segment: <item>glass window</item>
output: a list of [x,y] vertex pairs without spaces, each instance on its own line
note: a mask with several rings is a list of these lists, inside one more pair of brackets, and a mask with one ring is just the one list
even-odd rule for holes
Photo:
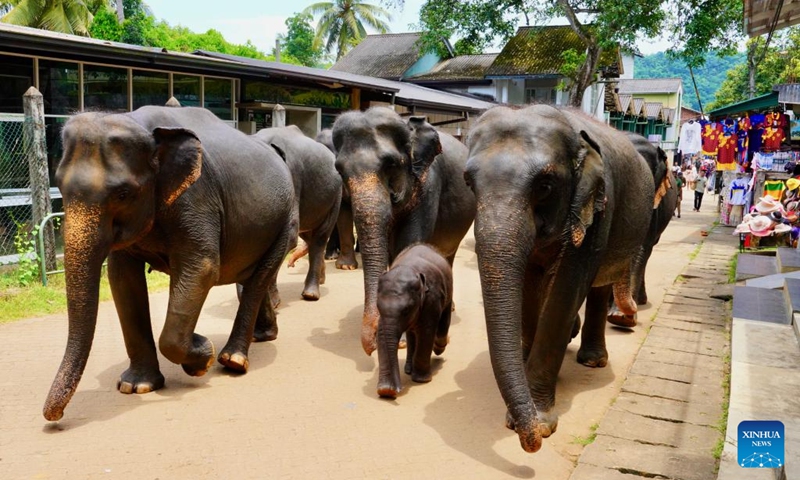
[[77,63],[43,60],[39,60],[39,86],[44,98],[44,106],[45,114],[72,114],[79,110],[79,72]]
[[208,78],[204,78],[204,107],[210,110],[222,120],[232,120],[231,105],[232,84],[230,79]]
[[169,74],[164,72],[156,72],[133,70],[132,85],[133,83],[133,110],[146,105],[159,105],[163,106],[169,99]]
[[33,59],[26,57],[20,57],[0,55],[0,112],[7,113],[23,113],[23,102],[22,98],[24,94],[30,87],[34,85],[33,78]]
[[180,102],[181,106],[200,106],[200,77],[187,75],[173,74],[173,96]]
[[84,110],[121,111],[128,111],[128,74],[127,69],[92,65],[84,65],[84,81],[83,85],[84,99]]
[[59,163],[63,154],[63,150],[61,133],[64,125],[70,117],[55,117],[47,116],[45,119],[45,137],[49,170],[50,185],[55,187],[55,174]]

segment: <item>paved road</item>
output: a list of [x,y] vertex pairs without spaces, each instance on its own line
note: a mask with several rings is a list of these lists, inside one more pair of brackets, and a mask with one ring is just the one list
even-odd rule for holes
[[[377,360],[362,353],[358,337],[363,298],[361,271],[338,271],[328,262],[328,279],[319,302],[303,302],[300,297],[307,261],[282,271],[278,282],[285,303],[279,308],[280,335],[277,341],[252,346],[249,374],[233,375],[216,366],[203,378],[187,377],[179,367],[160,358],[167,388],[145,395],[121,395],[114,384],[128,363],[113,303],[101,303],[94,347],[80,385],[60,422],[48,423],[40,411],[65,347],[67,326],[64,314],[0,325],[0,338],[5,346],[0,352],[0,479],[95,478],[186,478],[419,479],[512,478],[568,479],[583,448],[575,438],[589,436],[591,426],[600,422],[615,398],[646,333],[643,327],[631,332],[608,329],[610,364],[594,371],[574,362],[578,345],[571,343],[558,383],[557,409],[561,414],[559,428],[536,455],[522,452],[515,434],[503,427],[504,406],[490,369],[474,243],[471,233],[464,241],[455,261],[455,303],[450,346],[435,366],[433,382],[419,386],[403,375],[405,390],[394,402],[376,398]],[[699,230],[714,221],[709,201],[704,212],[694,213],[687,195],[683,217],[674,221],[657,247],[647,275],[651,304],[641,310],[640,319],[647,324],[700,238]],[[227,337],[236,308],[235,290],[229,286],[212,289],[196,329],[221,347]],[[156,335],[162,329],[167,293],[150,296]]]

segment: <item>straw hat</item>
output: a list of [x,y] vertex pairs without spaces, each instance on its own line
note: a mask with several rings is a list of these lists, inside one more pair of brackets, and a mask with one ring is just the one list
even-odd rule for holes
[[758,202],[755,207],[757,211],[763,214],[769,213],[778,210],[782,210],[782,205],[776,199],[769,195],[760,198]]
[[754,235],[761,237],[768,236],[772,234],[772,228],[773,224],[772,220],[768,216],[760,215],[753,218],[748,224],[750,232]]
[[797,189],[800,185],[800,179],[794,178],[790,178],[785,182],[788,190],[791,191]]
[[791,226],[786,224],[780,223],[775,226],[772,233],[777,234],[784,233],[788,232],[792,230]]

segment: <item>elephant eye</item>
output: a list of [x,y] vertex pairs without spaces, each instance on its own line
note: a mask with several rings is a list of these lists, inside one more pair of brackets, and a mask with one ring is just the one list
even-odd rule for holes
[[533,194],[537,201],[542,201],[548,198],[553,191],[553,187],[551,183],[547,182],[543,182],[535,186]]

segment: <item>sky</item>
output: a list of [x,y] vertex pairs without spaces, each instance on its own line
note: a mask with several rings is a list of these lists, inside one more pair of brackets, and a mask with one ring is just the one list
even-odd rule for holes
[[[170,25],[181,25],[199,33],[212,28],[220,31],[227,40],[234,43],[244,43],[249,39],[262,51],[271,53],[278,33],[286,33],[285,19],[320,0],[230,0],[223,2],[216,0],[144,0],[157,18],[167,21]],[[410,24],[418,22],[418,12],[425,0],[405,0],[405,6],[401,12],[390,10],[394,18],[389,22],[392,33],[411,32]],[[648,40],[637,42],[641,54],[649,54],[666,50],[668,43],[662,40]],[[370,3],[379,4],[377,0]]]

